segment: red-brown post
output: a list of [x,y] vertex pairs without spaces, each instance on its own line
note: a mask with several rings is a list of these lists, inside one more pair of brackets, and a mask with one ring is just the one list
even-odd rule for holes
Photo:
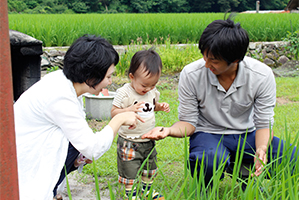
[[15,137],[14,124],[13,101],[12,73],[11,64],[10,47],[9,30],[8,21],[7,0],[0,0],[0,108],[1,106],[0,113],[0,200],[15,200],[19,199],[18,176],[17,167],[16,148]]

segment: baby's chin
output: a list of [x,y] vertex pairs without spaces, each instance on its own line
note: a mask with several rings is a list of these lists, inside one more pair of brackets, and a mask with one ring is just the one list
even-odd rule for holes
[[143,95],[147,94],[147,92],[145,92],[141,91],[143,92],[138,92],[138,94]]

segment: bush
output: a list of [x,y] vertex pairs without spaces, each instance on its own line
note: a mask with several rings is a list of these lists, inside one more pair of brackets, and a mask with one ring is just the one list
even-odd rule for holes
[[16,12],[18,13],[22,12],[27,9],[27,7],[26,3],[25,3],[22,1],[17,1],[9,0],[8,3],[8,11],[11,12]]
[[79,3],[73,3],[73,7],[72,10],[76,13],[87,13],[87,12],[89,8],[85,3],[81,2]]
[[72,9],[68,9],[64,11],[63,14],[75,14],[75,13]]
[[285,49],[290,53],[288,53],[291,58],[295,58],[297,61],[299,58],[299,30],[298,30],[294,32],[288,32],[285,38],[283,38],[283,41],[289,42],[288,43],[285,47]]

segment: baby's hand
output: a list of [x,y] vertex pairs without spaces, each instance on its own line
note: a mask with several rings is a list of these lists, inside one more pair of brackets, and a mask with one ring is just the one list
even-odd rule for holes
[[162,103],[160,103],[160,111],[170,112],[169,104],[164,102]]
[[141,102],[139,102],[129,107],[128,106],[129,110],[127,111],[131,111],[136,113],[139,112],[143,112],[139,109],[142,108],[144,107],[144,105],[141,105],[145,103],[144,101]]

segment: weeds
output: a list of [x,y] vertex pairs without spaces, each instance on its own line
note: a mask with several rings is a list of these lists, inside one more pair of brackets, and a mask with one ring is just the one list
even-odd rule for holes
[[284,39],[283,37],[282,40],[287,42],[289,43],[285,46],[285,50],[287,50],[290,57],[291,58],[297,60],[299,59],[299,30],[298,30],[294,32],[287,31],[287,34]]
[[60,68],[58,66],[54,66],[54,67],[47,68],[47,73],[48,73],[59,70]]

